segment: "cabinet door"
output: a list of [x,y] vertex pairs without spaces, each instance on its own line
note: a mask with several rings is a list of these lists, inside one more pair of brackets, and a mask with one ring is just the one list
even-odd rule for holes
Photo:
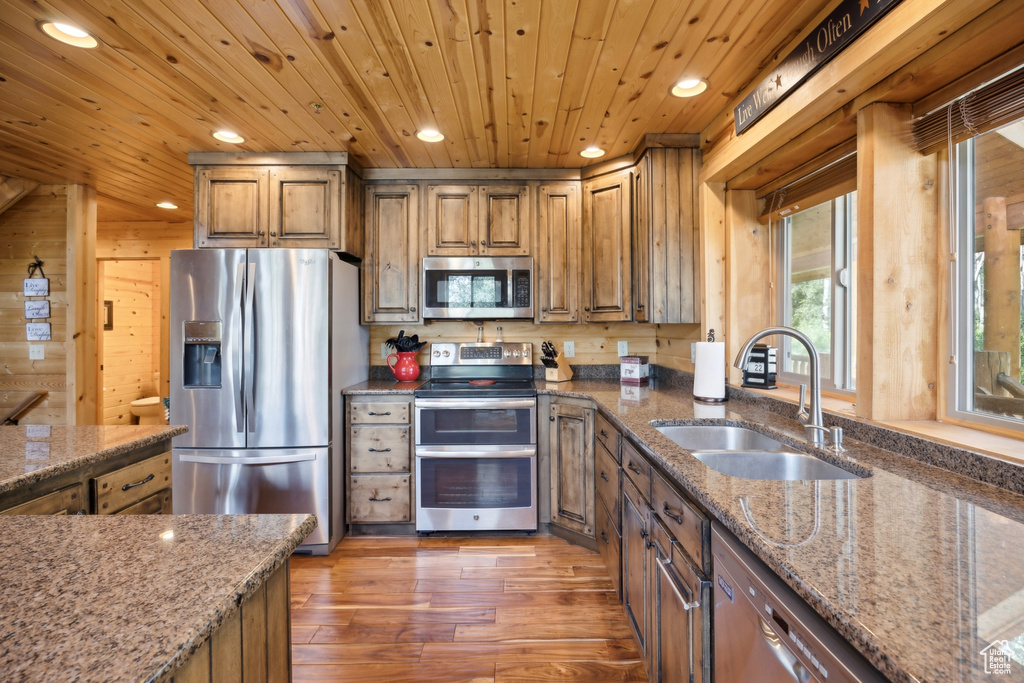
[[0,511],[0,515],[60,515],[83,514],[85,510],[82,484],[79,483],[38,497],[18,505]]
[[212,166],[195,168],[194,244],[198,247],[268,247],[268,217],[269,172],[266,168],[247,166]]
[[647,504],[628,478],[623,478],[622,541],[622,580],[623,604],[627,617],[636,637],[639,647],[645,658],[649,655],[648,640],[648,586],[649,566],[648,538],[649,510]]
[[579,183],[574,183],[540,185],[539,190],[538,229],[535,268],[537,283],[537,322],[577,323],[579,316],[580,223],[579,216]]
[[532,227],[530,217],[529,187],[525,185],[490,185],[479,188],[479,220],[478,233],[480,254],[496,256],[525,256],[530,254],[530,235]]
[[476,186],[460,185],[430,185],[427,189],[427,255],[465,255],[476,254],[478,250],[477,238],[477,190]]
[[549,442],[551,466],[551,523],[587,536],[595,538],[594,473],[594,409],[556,403],[551,404],[549,420]]
[[633,313],[635,322],[649,322],[650,291],[653,283],[650,282],[651,214],[651,178],[650,173],[651,161],[649,151],[641,159],[634,170],[633,245],[632,249],[633,263]]
[[340,241],[342,176],[340,170],[314,167],[279,167],[270,168],[270,246],[293,248],[324,248],[337,249]]
[[418,221],[418,187],[414,185],[367,185],[365,199],[366,256],[362,269],[363,321],[368,323],[381,322],[418,322],[419,262],[418,232],[413,221]]
[[583,321],[628,321],[632,319],[631,234],[631,171],[621,171],[587,181],[583,184]]

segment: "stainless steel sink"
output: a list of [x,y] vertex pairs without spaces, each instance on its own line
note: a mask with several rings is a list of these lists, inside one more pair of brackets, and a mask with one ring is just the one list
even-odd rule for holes
[[669,425],[655,428],[676,443],[689,451],[733,451],[772,450],[785,448],[782,443],[761,433],[741,427],[722,425]]
[[820,480],[857,479],[861,477],[810,455],[787,451],[744,451],[740,452],[719,451],[715,452],[693,452],[694,456],[709,467],[723,474],[740,478],[764,480]]
[[666,425],[655,427],[665,436],[692,453],[694,457],[718,472],[735,477],[764,480],[828,480],[861,478],[859,474],[854,474],[811,455],[792,451],[784,444],[759,432],[741,427],[722,425]]

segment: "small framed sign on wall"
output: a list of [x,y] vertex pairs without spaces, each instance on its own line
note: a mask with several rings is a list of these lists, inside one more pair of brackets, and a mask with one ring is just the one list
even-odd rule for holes
[[50,302],[46,299],[40,300],[29,300],[24,302],[25,317],[27,320],[40,319],[45,319],[50,317]]
[[49,278],[39,278],[30,277],[23,280],[23,296],[49,296]]
[[48,322],[39,323],[31,322],[26,324],[26,337],[27,341],[47,341],[51,340],[51,324]]

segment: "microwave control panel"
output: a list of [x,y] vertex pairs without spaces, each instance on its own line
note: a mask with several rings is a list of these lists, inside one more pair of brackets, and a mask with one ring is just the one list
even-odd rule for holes
[[531,306],[531,285],[532,273],[528,270],[513,270],[513,275],[512,280],[513,286],[512,299],[514,308],[527,308]]

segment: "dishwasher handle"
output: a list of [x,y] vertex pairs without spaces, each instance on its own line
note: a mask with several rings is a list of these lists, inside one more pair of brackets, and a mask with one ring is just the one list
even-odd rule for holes
[[810,673],[786,646],[781,638],[759,613],[758,618],[760,628],[759,633],[775,657],[783,667],[786,672],[798,683],[810,683],[812,679]]

